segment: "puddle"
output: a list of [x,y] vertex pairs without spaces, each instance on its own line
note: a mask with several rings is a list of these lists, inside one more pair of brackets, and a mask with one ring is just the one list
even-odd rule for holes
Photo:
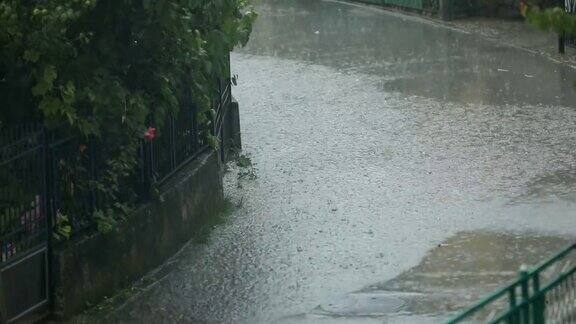
[[314,316],[321,318],[346,319],[346,323],[355,323],[363,318],[388,322],[437,322],[464,308],[517,276],[518,270],[522,265],[533,266],[547,258],[570,243],[571,239],[567,237],[549,236],[530,233],[472,232],[460,232],[428,252],[419,265],[386,282],[376,284],[342,297],[327,301],[316,308],[307,318]]
[[376,316],[383,315],[400,311],[405,304],[403,299],[384,293],[374,292],[376,293],[358,293],[350,294],[344,298],[339,298],[329,302],[326,306],[319,306],[319,310],[333,315],[350,316]]

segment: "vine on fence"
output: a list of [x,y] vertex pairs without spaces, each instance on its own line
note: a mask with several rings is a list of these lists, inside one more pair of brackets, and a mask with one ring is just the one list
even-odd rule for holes
[[[102,218],[116,211],[123,212],[133,197],[125,184],[134,173],[141,141],[150,132],[149,125],[161,128],[166,116],[178,111],[180,95],[188,86],[198,110],[199,123],[206,122],[219,77],[229,77],[227,54],[237,45],[243,45],[247,42],[256,14],[245,10],[247,0],[0,0],[0,101],[3,105],[0,111],[0,128],[31,121],[42,121],[48,128],[57,128],[68,135],[78,135],[98,144],[100,162],[104,164],[97,183],[91,183],[98,191],[100,209],[96,216]],[[86,149],[85,144],[79,147],[79,157]],[[191,76],[191,82],[182,82]]]

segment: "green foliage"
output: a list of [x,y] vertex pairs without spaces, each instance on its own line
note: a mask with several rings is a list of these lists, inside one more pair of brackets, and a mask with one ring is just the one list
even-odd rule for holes
[[242,168],[248,168],[253,166],[252,160],[250,156],[251,155],[242,154],[240,155],[239,155],[236,162],[237,166],[241,167]]
[[242,180],[253,180],[257,179],[257,171],[255,166],[252,161],[252,157],[248,154],[240,154],[236,160],[236,164],[239,168],[237,175],[237,184],[238,188],[242,188]]
[[118,222],[115,211],[111,209],[107,209],[106,211],[98,210],[94,212],[94,219],[96,223],[98,231],[105,234],[111,232],[116,226]]
[[208,134],[207,137],[207,141],[210,147],[211,147],[216,150],[220,147],[220,141],[218,137],[211,134]]
[[558,7],[547,7],[545,4],[534,1],[529,8],[527,12],[527,16],[528,22],[544,30],[548,30],[553,31],[560,35],[576,36],[576,15],[568,13],[562,8]]
[[72,228],[69,222],[69,218],[66,215],[59,213],[56,216],[56,223],[54,227],[54,230],[53,235],[56,240],[66,240],[70,238],[72,232]]
[[[177,112],[181,95],[186,85],[190,84],[194,102],[199,109],[198,120],[203,121],[211,108],[211,99],[217,91],[216,79],[230,77],[227,62],[229,52],[237,45],[244,45],[248,40],[256,15],[250,11],[243,11],[247,0],[0,0],[0,101],[3,105],[0,115],[0,126],[40,120],[51,128],[66,129],[65,134],[93,138],[99,145],[100,162],[106,166],[97,183],[92,184],[98,191],[102,210],[116,209],[115,203],[129,201],[126,183],[136,169],[138,151],[144,130],[151,124],[161,128],[166,116]],[[183,82],[189,77],[193,82]]]

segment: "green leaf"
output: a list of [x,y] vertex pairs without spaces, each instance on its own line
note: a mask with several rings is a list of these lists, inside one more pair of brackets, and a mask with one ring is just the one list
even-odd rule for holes
[[43,77],[45,81],[50,83],[51,84],[55,81],[58,75],[55,67],[51,65],[45,68]]
[[51,115],[55,115],[59,112],[60,108],[62,105],[62,103],[60,99],[55,97],[45,97],[40,103],[39,107],[44,113],[44,114],[49,116]]
[[207,137],[207,139],[209,146],[216,150],[219,148],[220,144],[220,142],[219,138],[213,135],[209,134]]
[[24,53],[24,60],[35,63],[39,60],[40,56],[40,53],[36,51],[32,50],[26,50]]
[[49,91],[53,89],[54,83],[57,77],[57,72],[55,66],[46,67],[42,76],[37,85],[32,88],[32,94],[35,96],[42,96],[49,92]]
[[61,91],[62,99],[65,104],[70,105],[75,102],[76,98],[76,89],[74,83],[70,81],[68,81],[65,86],[61,86]]

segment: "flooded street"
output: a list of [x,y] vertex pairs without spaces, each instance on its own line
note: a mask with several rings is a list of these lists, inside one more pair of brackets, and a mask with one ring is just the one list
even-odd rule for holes
[[205,244],[190,243],[169,264],[169,270],[142,293],[114,312],[115,320],[145,322],[318,323],[438,322],[515,276],[521,263],[533,264],[552,254],[576,236],[576,112],[575,71],[531,53],[483,40],[476,35],[459,32],[420,18],[334,1],[298,0],[262,0],[255,6],[260,15],[249,45],[232,54],[232,72],[240,77],[233,93],[240,105],[244,154],[251,156],[255,177],[246,176],[247,171],[232,165],[226,176],[227,195],[235,208],[222,225],[216,227]]

